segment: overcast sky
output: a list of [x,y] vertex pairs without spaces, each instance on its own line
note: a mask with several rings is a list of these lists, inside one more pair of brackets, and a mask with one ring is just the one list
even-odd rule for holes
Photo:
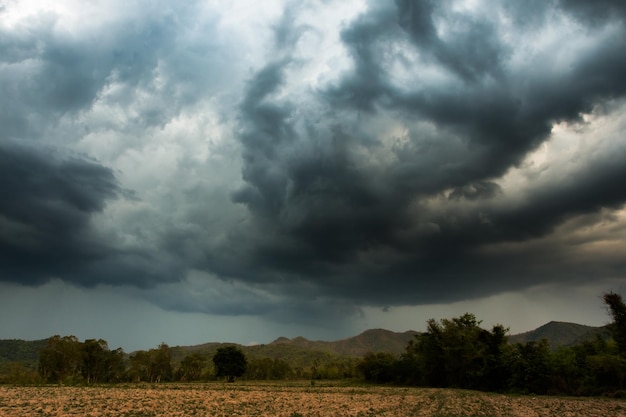
[[175,345],[222,341],[265,344],[280,336],[330,340],[349,337],[376,326],[398,331],[424,329],[426,320],[474,312],[486,327],[500,322],[517,334],[556,319],[600,326],[609,320],[600,298],[604,292],[626,290],[626,3],[618,0],[458,1],[248,1],[62,0],[56,1],[0,0],[0,338],[38,339],[57,334],[106,339],[112,348],[147,349],[163,341]]

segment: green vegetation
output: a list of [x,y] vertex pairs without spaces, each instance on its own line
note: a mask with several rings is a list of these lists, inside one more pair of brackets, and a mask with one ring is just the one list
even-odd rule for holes
[[103,382],[118,382],[122,380],[125,371],[124,364],[124,355],[121,349],[110,351],[106,341],[90,339],[81,344],[75,336],[66,336],[62,337],[57,335],[48,339],[47,345],[40,351],[39,364],[39,375],[42,382],[63,384],[70,383],[84,382],[88,384]]
[[169,346],[162,342],[157,349],[151,349],[147,351],[138,351],[130,355],[130,369],[128,375],[132,381],[137,382],[143,381],[153,383],[173,381],[172,355]]
[[22,340],[4,340],[0,342],[0,383],[30,384],[35,383],[40,379],[37,371],[40,352],[47,344],[47,340],[26,341]]
[[606,339],[611,337],[610,331],[606,326],[598,327],[587,326],[574,323],[557,322],[552,321],[531,331],[514,335],[509,337],[509,343],[515,344],[516,343],[524,344],[528,342],[538,342],[544,339],[548,340],[551,349],[555,350],[560,347],[577,345],[587,341],[592,341],[599,337]]
[[[60,384],[92,384],[126,382],[141,382],[154,383],[176,381],[188,382],[213,380],[223,377],[230,381],[240,378],[244,380],[310,380],[312,387],[318,379],[336,380],[359,378],[365,382],[432,387],[444,387],[533,394],[592,395],[623,396],[626,391],[626,306],[620,294],[608,293],[603,297],[614,322],[604,328],[595,328],[567,323],[551,323],[524,335],[521,342],[511,343],[505,327],[497,325],[488,330],[481,327],[481,322],[469,312],[457,318],[427,321],[427,331],[420,333],[396,333],[373,329],[356,337],[336,342],[312,342],[302,338],[289,339],[281,338],[270,344],[244,347],[231,344],[209,344],[197,346],[172,348],[163,343],[156,348],[125,354],[122,349],[110,350],[105,340],[88,339],[81,343],[75,336],[54,336],[41,342],[0,341],[0,383],[23,384],[51,383]],[[401,353],[397,353],[398,337],[410,337]],[[369,346],[371,351],[356,357],[336,353],[364,351]],[[392,345],[391,351],[384,351],[380,340],[387,341]],[[542,335],[551,338],[538,339]]]
[[612,337],[608,340],[598,333],[594,340],[587,340],[571,346],[562,346],[553,351],[547,339],[511,344],[507,342],[506,329],[499,324],[490,331],[481,328],[474,315],[468,314],[453,319],[429,320],[427,331],[416,336],[414,341],[410,342],[402,355],[394,358],[388,355],[368,355],[359,363],[358,368],[366,380],[377,383],[395,383],[433,387],[445,387],[534,394],[593,395],[623,396],[626,385],[626,307],[620,295],[610,293],[603,296],[614,320],[609,327]]

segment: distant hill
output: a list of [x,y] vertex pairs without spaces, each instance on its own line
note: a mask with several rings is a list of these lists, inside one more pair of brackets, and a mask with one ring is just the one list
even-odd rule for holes
[[39,351],[47,345],[47,339],[42,340],[28,341],[22,340],[10,339],[8,340],[0,340],[0,370],[2,370],[6,364],[14,362],[20,362],[26,369],[37,369],[39,357]]
[[282,345],[264,344],[260,345],[246,346],[233,343],[208,343],[206,344],[191,346],[178,346],[172,347],[172,358],[174,363],[176,363],[186,356],[193,353],[198,353],[208,358],[212,357],[216,352],[218,348],[226,346],[236,346],[242,350],[249,359],[260,359],[265,358],[285,360],[292,367],[308,367],[315,363],[324,364],[338,360],[341,358],[329,352],[309,349],[304,347],[286,344]]
[[[359,358],[370,352],[384,352],[398,355],[403,353],[409,341],[414,339],[418,332],[410,331],[400,333],[382,329],[371,329],[353,337],[335,341],[314,341],[301,337],[289,338],[281,337],[268,344],[249,346],[238,345],[250,359],[268,358],[285,360],[293,367],[308,367],[315,363],[324,364],[351,358]],[[552,321],[534,330],[509,336],[509,343],[523,343],[548,339],[553,350],[559,346],[570,346],[600,336],[606,338],[611,337],[606,326],[596,327],[570,323]],[[31,341],[17,340],[0,340],[0,365],[18,361],[29,367],[37,367],[39,351],[47,344],[47,339]],[[176,364],[185,356],[192,353],[200,353],[210,358],[221,346],[236,345],[232,343],[207,343],[202,345],[172,347],[173,360]]]
[[32,362],[38,362],[39,351],[47,345],[47,339],[30,341],[10,339],[8,340],[0,340],[0,362],[11,362],[15,361]]
[[336,341],[310,341],[302,337],[298,337],[291,339],[281,337],[272,342],[271,345],[288,345],[297,346],[312,350],[317,350],[332,353],[339,356],[352,357],[360,357],[369,352],[377,353],[382,352],[396,354],[403,353],[409,341],[414,339],[417,332],[413,331],[409,331],[400,333],[382,329],[370,329],[356,336]]
[[548,340],[552,349],[555,349],[560,346],[569,346],[581,343],[587,340],[592,340],[598,335],[604,338],[610,337],[610,333],[606,326],[598,327],[589,326],[573,323],[552,321],[534,330],[510,336],[509,343],[524,343],[532,341]]
[[[296,337],[292,339],[281,337],[268,344],[248,346],[237,345],[250,359],[261,358],[283,359],[293,367],[307,367],[315,363],[324,364],[344,358],[359,358],[370,352],[383,352],[395,354],[402,353],[409,341],[413,339],[417,332],[411,331],[399,333],[381,329],[372,329],[353,337],[336,341],[312,341],[302,337]],[[173,348],[173,359],[176,361],[191,353],[200,353],[208,357],[212,356],[219,347],[237,344],[208,343],[194,346],[178,346]]]

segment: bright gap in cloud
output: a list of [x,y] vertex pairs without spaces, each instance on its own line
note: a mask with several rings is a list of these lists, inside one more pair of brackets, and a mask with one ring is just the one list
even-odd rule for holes
[[626,145],[617,135],[626,130],[626,100],[611,102],[603,106],[598,106],[592,114],[581,115],[582,122],[563,122],[555,123],[552,128],[551,136],[535,150],[527,155],[523,161],[516,167],[511,168],[502,178],[497,181],[509,198],[517,196],[521,198],[531,190],[551,184],[557,184],[564,181],[571,176],[604,159],[610,159],[617,154],[626,154]]

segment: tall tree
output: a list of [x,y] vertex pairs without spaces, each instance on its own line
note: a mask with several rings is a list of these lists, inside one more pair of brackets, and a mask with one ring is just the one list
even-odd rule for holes
[[122,348],[118,348],[108,353],[108,357],[106,363],[106,367],[105,382],[117,382],[121,381],[125,374],[126,369],[125,362],[125,354]]
[[152,382],[152,366],[149,352],[144,350],[139,350],[130,355],[130,368],[129,373],[133,381],[136,382],[143,381]]
[[172,357],[171,350],[167,344],[161,343],[158,348],[147,351],[138,351],[130,356],[131,367],[130,374],[135,381],[142,381],[153,382],[170,381],[173,377],[171,361]]
[[87,384],[102,382],[115,382],[121,380],[125,371],[124,360],[124,353],[121,348],[111,351],[106,341],[102,339],[87,339],[82,345],[82,364],[81,371],[83,378]]
[[626,356],[626,306],[621,295],[611,292],[604,294],[603,298],[609,309],[614,322],[610,324],[610,328],[614,339],[617,345],[620,355]]
[[87,384],[101,382],[105,379],[107,371],[109,351],[108,345],[106,341],[102,339],[87,339],[82,345],[82,375]]
[[531,341],[524,344],[516,344],[513,349],[510,356],[507,360],[509,368],[511,372],[510,387],[517,391],[528,393],[541,394],[545,394],[550,387],[551,378],[554,374],[554,370],[552,366],[550,347],[547,338],[540,341]]
[[396,358],[393,354],[380,352],[378,353],[367,353],[357,366],[357,369],[367,381],[378,383],[385,383],[392,382],[397,379],[398,362]]
[[206,360],[205,356],[199,353],[193,353],[183,358],[180,364],[178,371],[178,378],[182,381],[196,381],[202,379],[202,373]]
[[73,378],[79,376],[80,367],[82,364],[82,353],[81,344],[75,336],[63,336],[55,335],[49,339],[46,347],[40,351],[39,364],[39,372],[41,377],[48,382],[56,382],[61,384],[69,378]]
[[151,361],[153,373],[153,382],[171,381],[173,377],[172,366],[171,364],[172,356],[171,350],[167,344],[161,343],[157,349],[151,349],[150,352]]
[[494,326],[491,332],[481,328],[480,323],[473,314],[467,313],[457,318],[449,319],[443,319],[439,322],[433,319],[427,321],[427,331],[416,336],[415,342],[410,342],[401,361],[408,365],[418,366],[418,369],[412,372],[406,371],[404,378],[409,382],[431,386],[446,387],[452,386],[465,388],[484,389],[492,387],[502,389],[501,383],[506,377],[503,364],[503,351],[506,344],[506,335],[507,329],[500,325]]

